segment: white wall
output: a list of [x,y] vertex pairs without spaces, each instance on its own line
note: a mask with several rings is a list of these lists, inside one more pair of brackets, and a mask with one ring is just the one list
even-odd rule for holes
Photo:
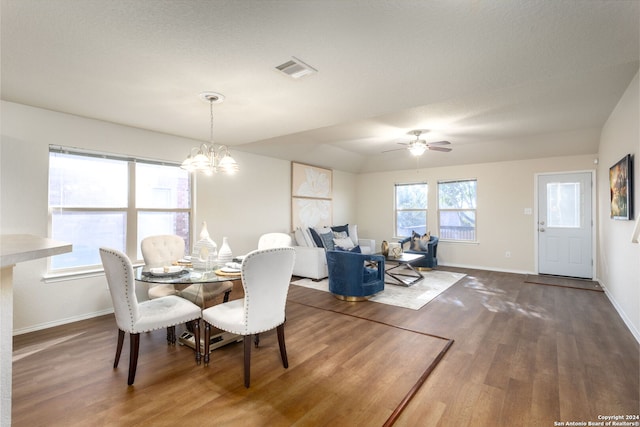
[[[196,240],[203,220],[207,222],[208,230],[219,248],[223,237],[227,237],[234,254],[243,254],[256,248],[258,237],[266,232],[282,232],[289,233],[291,229],[291,162],[244,153],[233,154],[241,160],[241,171],[233,176],[219,174],[212,178],[200,176],[197,179],[197,196]],[[333,171],[333,216],[335,225],[355,221],[355,175],[339,171]]]
[[[159,158],[165,160],[179,160],[196,141],[151,132],[2,101],[2,132],[0,164],[0,234],[17,234],[22,233],[47,236],[48,228],[47,204],[48,192],[48,144],[78,147],[114,153]],[[55,283],[44,283],[41,279],[47,268],[47,259],[18,264],[14,271],[14,331],[37,329],[87,317],[113,310],[104,276],[72,280]]]
[[[442,264],[527,273],[535,271],[535,215],[524,215],[524,208],[534,208],[535,173],[593,169],[594,155],[579,156],[529,160],[356,175],[339,171],[333,172],[333,224],[358,223],[360,237],[375,238],[378,244],[393,237],[393,184],[397,182],[428,182],[430,186],[429,205],[429,229],[436,230],[436,182],[441,179],[478,178],[478,244],[440,243],[439,259]],[[47,236],[48,144],[55,144],[180,162],[196,141],[35,108],[3,101],[0,153],[0,234],[28,233]],[[234,253],[244,253],[254,248],[260,233],[290,230],[290,162],[241,152],[234,150],[233,154],[240,163],[241,171],[232,177],[220,174],[210,178],[198,177],[196,181],[196,231],[200,230],[200,222],[206,219],[214,239],[220,244],[223,236],[227,236]],[[603,130],[600,150],[598,175],[600,279],[626,322],[637,332],[640,327],[639,245],[629,244],[634,222],[611,221],[608,216],[608,167],[628,152],[638,154],[638,79],[637,75]],[[40,260],[17,265],[14,278],[14,331],[20,333],[68,322],[112,310],[104,276],[44,284],[41,279],[46,270],[46,261]],[[635,180],[640,179],[638,169],[639,159],[635,159]],[[640,210],[637,189],[635,195],[636,208]],[[511,251],[511,258],[504,258],[505,251]],[[22,165],[28,159],[28,168]]]
[[[476,178],[477,182],[477,243],[440,242],[438,248],[438,260],[441,265],[456,266],[524,273],[535,273],[535,240],[537,236],[535,224],[535,215],[524,215],[525,207],[535,211],[535,173],[593,170],[595,155],[535,159],[509,162],[491,163],[391,172],[362,174],[358,176],[358,207],[357,214],[359,227],[364,230],[366,235],[376,239],[378,244],[384,240],[391,241],[394,237],[394,183],[426,182],[429,186],[428,207],[428,229],[437,236],[437,181],[444,180]],[[507,250],[512,255],[508,258],[504,256]]]
[[[640,244],[631,243],[632,234],[640,213],[640,142],[640,134],[639,125],[640,117],[639,96],[640,90],[638,74],[637,73],[603,128],[599,150],[598,181],[599,227],[599,261],[598,265],[600,281],[605,288],[608,297],[616,307],[625,322],[634,334],[637,340],[640,341]],[[610,198],[608,174],[609,168],[628,153],[634,155],[633,174],[635,185],[633,197],[635,214],[633,221],[620,221],[610,219]]]
[[[0,234],[15,234],[24,233],[47,236],[48,158],[48,144],[54,144],[177,162],[182,161],[191,147],[201,142],[84,118],[3,101],[1,105],[2,113],[2,136],[0,147]],[[200,230],[200,223],[205,220],[215,241],[221,246],[223,236],[227,236],[234,254],[245,253],[255,248],[260,234],[273,231],[289,232],[291,227],[290,190],[291,165],[289,161],[254,155],[233,150],[233,154],[242,169],[238,174],[231,176],[220,174],[210,177],[198,176],[196,180],[195,241]],[[104,275],[44,284],[42,277],[48,267],[45,259],[18,264],[14,273],[14,333],[21,333],[69,322],[111,311],[112,307]],[[334,218],[336,223],[353,222],[355,209],[355,175],[334,171]]]

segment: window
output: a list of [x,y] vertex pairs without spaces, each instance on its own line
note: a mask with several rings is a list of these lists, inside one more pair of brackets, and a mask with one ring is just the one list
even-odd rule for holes
[[411,236],[413,230],[421,235],[425,234],[427,229],[427,213],[428,185],[425,183],[415,183],[413,184],[395,184],[395,222],[396,226],[395,235],[398,237],[404,237]]
[[558,182],[554,183],[547,183],[547,228],[581,228],[581,223],[580,201],[581,195],[580,182]]
[[458,181],[444,181],[438,183],[439,235],[440,239],[459,241],[476,241],[476,214],[477,180],[460,180]]
[[49,158],[49,199],[50,233],[52,239],[73,243],[73,252],[52,257],[49,270],[53,272],[99,266],[101,262],[98,249],[105,246],[123,251],[133,260],[141,260],[140,243],[143,238],[155,234],[177,234],[185,239],[186,247],[190,247],[191,199],[191,180],[189,174],[175,165],[136,159],[82,152],[51,147]]

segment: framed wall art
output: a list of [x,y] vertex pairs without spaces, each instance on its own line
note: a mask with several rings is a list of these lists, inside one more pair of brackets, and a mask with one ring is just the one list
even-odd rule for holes
[[291,192],[292,196],[292,200],[291,204],[292,210],[292,229],[325,226],[331,225],[332,221],[332,170],[310,165],[300,163],[292,162],[292,174],[291,178],[292,188]]
[[618,220],[633,220],[633,201],[632,156],[628,154],[611,167],[609,171],[610,191],[611,213],[611,218]]

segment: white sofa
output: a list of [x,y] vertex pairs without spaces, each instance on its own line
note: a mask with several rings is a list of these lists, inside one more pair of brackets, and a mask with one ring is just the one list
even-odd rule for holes
[[[297,229],[292,237],[294,246],[296,250],[296,258],[293,271],[293,275],[318,280],[328,277],[328,272],[325,251],[325,247],[318,247],[306,230]],[[357,225],[349,225],[349,238],[360,247],[362,253],[370,254],[376,252],[376,245],[375,240],[369,239],[360,239],[357,235]]]

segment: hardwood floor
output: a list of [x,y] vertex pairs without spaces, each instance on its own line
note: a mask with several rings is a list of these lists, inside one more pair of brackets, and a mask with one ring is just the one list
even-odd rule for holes
[[[638,415],[640,403],[640,347],[602,292],[526,283],[524,275],[441,267],[445,270],[467,273],[466,277],[418,311],[370,302],[354,303],[339,301],[327,293],[292,285],[287,310],[286,340],[290,367],[286,371],[281,365],[275,333],[265,334],[252,356],[252,386],[247,391],[242,384],[242,346],[239,342],[214,351],[209,367],[196,366],[189,348],[166,346],[164,330],[142,335],[136,385],[126,387],[128,345],[124,348],[120,368],[112,369],[117,333],[112,315],[14,337],[13,426],[175,425],[182,422],[203,425],[382,426],[391,416],[397,426],[554,426],[554,422],[599,421],[598,415]],[[391,415],[452,339],[453,343],[396,420]],[[235,299],[242,294],[234,288]]]

